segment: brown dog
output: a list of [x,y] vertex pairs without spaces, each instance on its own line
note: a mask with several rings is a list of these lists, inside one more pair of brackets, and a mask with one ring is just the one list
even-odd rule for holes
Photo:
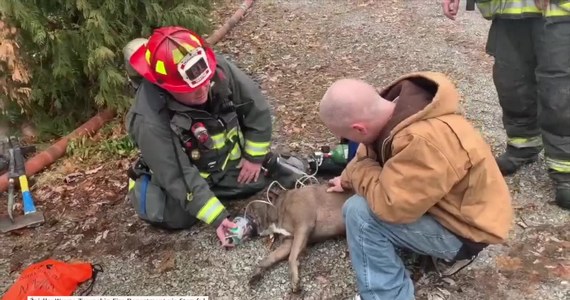
[[256,268],[249,281],[250,285],[256,284],[261,278],[267,269],[288,257],[292,291],[295,293],[300,291],[299,264],[299,254],[310,244],[345,235],[345,226],[342,214],[342,206],[352,193],[327,192],[327,184],[317,184],[281,192],[272,199],[272,205],[264,203],[251,203],[247,211],[256,224],[260,236],[279,234],[282,239],[281,245],[262,260]]

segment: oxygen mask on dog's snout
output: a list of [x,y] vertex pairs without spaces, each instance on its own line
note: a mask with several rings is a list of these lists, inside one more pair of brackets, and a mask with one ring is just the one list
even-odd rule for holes
[[246,215],[234,217],[233,221],[238,227],[230,229],[230,234],[225,237],[229,239],[231,244],[237,245],[242,243],[246,240],[250,238],[254,237],[258,235],[258,227],[253,218],[246,214]]

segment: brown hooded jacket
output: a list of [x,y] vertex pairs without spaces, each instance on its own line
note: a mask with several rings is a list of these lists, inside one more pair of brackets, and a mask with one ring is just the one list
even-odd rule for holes
[[394,114],[374,144],[369,146],[360,145],[355,158],[351,161],[341,175],[343,187],[354,191],[366,198],[372,211],[382,220],[392,223],[412,223],[426,213],[430,214],[445,227],[478,251],[488,244],[504,242],[511,227],[513,212],[511,205],[511,196],[505,181],[498,168],[490,148],[477,130],[458,111],[460,95],[454,85],[444,74],[433,72],[418,72],[402,76],[380,92],[384,98],[393,101],[397,98]]

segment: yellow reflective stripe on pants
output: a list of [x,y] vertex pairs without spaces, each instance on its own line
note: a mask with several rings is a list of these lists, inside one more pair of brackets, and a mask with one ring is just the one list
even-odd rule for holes
[[201,220],[207,224],[211,224],[221,213],[224,209],[224,207],[217,197],[211,197],[202,208],[198,211],[197,218]]
[[508,138],[508,144],[514,147],[519,148],[537,147],[541,147],[542,145],[542,137],[540,136],[535,136],[537,137],[524,138],[520,138],[514,137]]
[[546,163],[548,167],[548,168],[560,173],[570,173],[570,161],[559,160],[551,158],[546,157]]
[[269,151],[270,146],[270,142],[254,142],[247,140],[245,142],[245,152],[250,155],[253,156],[262,156],[268,153]]
[[130,178],[128,180],[128,191],[131,191],[135,186],[135,181]]

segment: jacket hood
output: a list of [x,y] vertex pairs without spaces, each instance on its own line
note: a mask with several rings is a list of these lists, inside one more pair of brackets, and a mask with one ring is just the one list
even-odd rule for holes
[[427,72],[417,72],[406,74],[395,80],[386,87],[379,91],[380,95],[387,100],[394,101],[397,97],[399,102],[408,102],[412,99],[428,103],[423,108],[402,120],[392,128],[391,132],[394,133],[411,124],[418,121],[437,117],[450,114],[454,114],[459,112],[459,102],[460,96],[456,87],[446,75],[442,73],[425,71]]

